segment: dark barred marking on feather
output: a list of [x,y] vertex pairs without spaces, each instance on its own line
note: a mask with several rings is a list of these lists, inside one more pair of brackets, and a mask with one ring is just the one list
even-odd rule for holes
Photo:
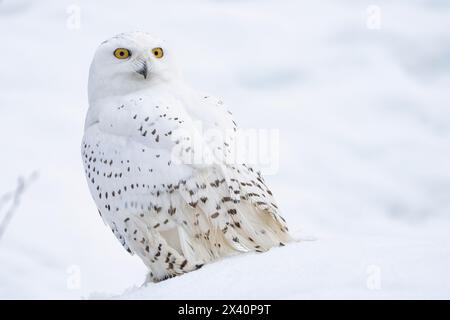
[[214,219],[218,217],[219,216],[219,212],[216,212],[210,216],[212,217],[210,218]]

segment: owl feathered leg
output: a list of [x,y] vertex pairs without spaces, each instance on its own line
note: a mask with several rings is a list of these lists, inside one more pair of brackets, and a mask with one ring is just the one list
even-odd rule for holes
[[145,264],[150,269],[147,279],[153,282],[157,282],[195,270],[203,266],[203,261],[198,261],[194,262],[186,258],[175,248],[170,245],[160,232],[149,229],[138,220],[134,221],[130,220],[127,221],[127,226],[131,232],[126,239],[127,244],[131,251],[139,256]]

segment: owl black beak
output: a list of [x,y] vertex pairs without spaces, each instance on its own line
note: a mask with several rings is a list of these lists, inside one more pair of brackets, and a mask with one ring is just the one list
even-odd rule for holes
[[145,79],[147,78],[148,70],[147,64],[146,62],[142,62],[142,67],[135,71],[137,72],[137,73],[142,75]]

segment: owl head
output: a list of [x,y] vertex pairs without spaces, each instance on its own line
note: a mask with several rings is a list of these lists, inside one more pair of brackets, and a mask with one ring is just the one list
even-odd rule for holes
[[143,32],[132,32],[117,35],[103,42],[97,50],[91,64],[89,75],[89,99],[101,98],[110,95],[122,95],[151,86],[172,81],[180,77],[172,57],[171,52],[165,45],[163,41],[148,34]]

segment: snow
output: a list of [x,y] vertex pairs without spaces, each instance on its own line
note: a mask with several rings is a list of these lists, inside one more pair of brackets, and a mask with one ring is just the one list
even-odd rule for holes
[[[26,190],[6,232],[0,240],[0,298],[131,298],[154,299],[185,298],[287,298],[450,298],[450,73],[450,5],[444,1],[375,1],[381,10],[380,29],[367,28],[367,8],[373,1],[283,1],[283,5],[270,1],[218,1],[208,0],[141,2],[133,1],[57,1],[1,0],[0,5],[0,34],[2,41],[0,72],[0,127],[1,163],[0,196],[15,189],[18,175],[27,177],[36,170],[40,175]],[[291,228],[303,237],[314,236],[316,241],[303,241],[262,254],[249,254],[217,262],[187,275],[139,288],[145,279],[145,268],[138,258],[129,256],[102,222],[90,197],[81,164],[79,147],[87,104],[86,89],[89,63],[98,44],[115,33],[143,29],[166,39],[175,50],[186,77],[196,88],[223,97],[241,127],[278,129],[280,133],[279,171],[266,177]],[[80,8],[80,29],[75,28],[68,16]]]

